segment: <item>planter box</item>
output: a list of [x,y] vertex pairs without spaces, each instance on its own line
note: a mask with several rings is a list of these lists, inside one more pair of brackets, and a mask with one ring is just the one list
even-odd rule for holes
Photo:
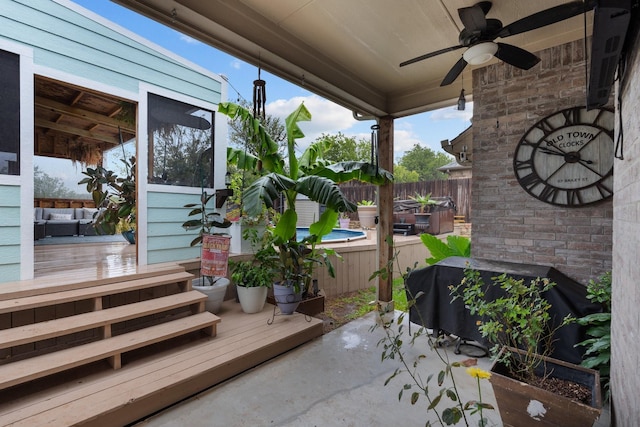
[[[508,376],[508,369],[502,364],[495,362],[491,369],[492,375],[490,379],[504,426],[518,427],[531,425],[553,427],[559,426],[568,427],[579,427],[592,426],[596,419],[600,416],[602,404],[601,400],[599,375],[597,371],[555,359],[543,357],[543,362],[550,377],[572,381],[587,387],[592,391],[592,400],[591,405],[587,405],[522,382]],[[518,350],[510,349],[515,352]]]

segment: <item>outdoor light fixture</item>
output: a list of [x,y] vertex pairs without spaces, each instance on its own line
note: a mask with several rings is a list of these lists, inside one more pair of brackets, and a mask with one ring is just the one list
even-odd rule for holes
[[469,64],[474,65],[479,65],[484,63],[492,59],[498,49],[498,44],[491,42],[485,42],[470,47],[463,53],[463,57],[465,61]]
[[215,202],[216,208],[221,209],[224,204],[227,198],[233,196],[234,193],[232,189],[229,188],[231,184],[231,173],[227,171],[225,175],[225,189],[215,189]]
[[457,110],[460,111],[464,111],[465,109],[466,100],[465,99],[465,90],[463,89],[461,89],[460,95],[457,102]]

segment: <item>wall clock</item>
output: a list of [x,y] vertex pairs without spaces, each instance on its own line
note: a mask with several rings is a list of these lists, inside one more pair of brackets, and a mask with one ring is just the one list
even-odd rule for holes
[[582,107],[573,107],[552,114],[542,119],[528,130],[521,139],[516,147],[513,164],[515,175],[520,185],[532,196],[549,204],[566,207],[579,207],[596,203],[609,198],[613,195],[614,127],[614,113],[607,109],[593,109],[588,111]]

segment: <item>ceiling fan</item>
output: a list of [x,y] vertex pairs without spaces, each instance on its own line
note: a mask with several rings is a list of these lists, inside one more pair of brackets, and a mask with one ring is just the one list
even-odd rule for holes
[[536,29],[573,17],[591,9],[595,6],[596,0],[585,1],[574,1],[559,5],[533,14],[505,26],[497,19],[485,18],[492,6],[492,1],[481,1],[472,6],[458,9],[458,13],[464,27],[459,36],[459,45],[450,47],[419,56],[401,63],[401,67],[462,48],[468,48],[450,70],[439,86],[450,85],[462,72],[467,64],[477,65],[489,61],[493,56],[520,69],[529,70],[541,60],[535,55],[523,49],[513,45],[493,41],[497,38],[504,38]]

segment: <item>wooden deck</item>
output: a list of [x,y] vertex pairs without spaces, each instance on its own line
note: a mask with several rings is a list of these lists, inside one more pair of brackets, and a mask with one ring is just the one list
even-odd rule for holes
[[[67,425],[126,425],[238,374],[323,334],[322,321],[298,314],[277,317],[272,325],[267,324],[273,313],[273,307],[268,305],[261,313],[249,315],[242,313],[239,304],[232,300],[224,303],[213,333],[207,336],[201,324],[175,333],[171,328],[177,323],[209,313],[199,313],[199,302],[188,296],[198,292],[190,290],[190,274],[185,281],[183,267],[166,264],[160,266],[136,267],[135,278],[129,280],[124,267],[117,275],[100,273],[100,268],[86,268],[69,272],[57,271],[36,280],[10,283],[0,289],[0,341],[0,348],[18,349],[14,354],[1,349],[0,371],[6,371],[0,393],[0,426]],[[66,348],[56,341],[61,329],[77,333],[78,323],[69,319],[75,309],[87,328],[98,327],[97,337],[80,336],[80,345]],[[121,297],[117,296],[121,282],[128,280],[140,288],[140,302],[128,301],[132,296],[128,289]],[[145,329],[129,331],[130,318],[139,312],[135,305],[145,306]],[[170,276],[177,276],[177,285],[152,285],[159,289],[170,288],[166,296],[155,290],[151,292],[149,283],[154,280],[170,282]],[[163,299],[169,301],[164,317],[171,317],[171,322],[155,318],[150,321],[147,313],[158,313]],[[175,315],[173,309],[182,295],[193,313]],[[117,320],[125,329],[121,335],[110,336],[111,324]],[[58,294],[55,309],[48,308],[50,294]],[[102,350],[105,345],[118,346],[115,357],[112,350]],[[45,367],[33,361],[39,357],[46,359]],[[99,287],[115,292],[105,297]],[[54,320],[42,319],[43,312],[51,314]],[[13,372],[14,365],[18,371],[26,367],[34,372]],[[55,350],[40,351],[50,344]],[[61,318],[50,313],[64,311]],[[152,293],[160,293],[153,299],[146,299]],[[129,342],[128,336],[143,343]]]

